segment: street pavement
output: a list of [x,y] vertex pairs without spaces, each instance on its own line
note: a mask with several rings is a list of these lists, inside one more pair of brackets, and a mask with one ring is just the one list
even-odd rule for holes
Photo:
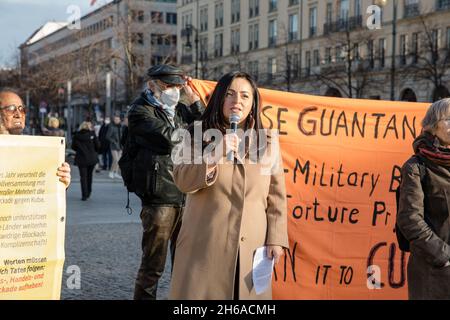
[[[78,168],[72,166],[72,182],[67,192],[67,211],[65,245],[65,262],[63,272],[61,300],[133,300],[134,284],[141,257],[141,250],[142,228],[139,216],[140,212],[140,201],[134,194],[130,194],[130,200],[133,211],[129,216],[126,211],[127,193],[121,179],[110,179],[107,172],[94,173],[92,196],[86,201],[81,201],[81,191]],[[165,271],[159,283],[158,299],[167,299],[170,276],[170,255],[168,255]],[[73,284],[73,271],[70,272],[69,266],[79,266],[81,273],[81,289],[70,289],[68,282]]]

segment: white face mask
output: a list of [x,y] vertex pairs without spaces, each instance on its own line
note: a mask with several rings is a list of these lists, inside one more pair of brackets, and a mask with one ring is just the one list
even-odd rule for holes
[[170,107],[173,107],[177,105],[179,101],[180,97],[180,90],[177,88],[173,87],[162,91],[160,98],[160,101],[164,104]]

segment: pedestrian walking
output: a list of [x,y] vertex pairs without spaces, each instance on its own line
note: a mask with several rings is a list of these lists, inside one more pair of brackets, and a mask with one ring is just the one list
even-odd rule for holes
[[75,165],[79,167],[81,190],[82,196],[81,200],[86,201],[90,196],[92,191],[93,171],[98,161],[98,154],[97,152],[100,148],[100,144],[92,128],[91,122],[84,121],[80,126],[79,129],[74,135],[72,143],[72,149],[76,151],[75,160]]
[[110,118],[106,117],[103,122],[100,128],[98,136],[101,147],[102,169],[102,170],[106,171],[110,171],[111,169],[112,159],[112,155],[110,147],[110,144],[106,136],[110,123]]
[[120,143],[122,135],[123,129],[121,122],[120,116],[116,115],[113,119],[113,123],[108,126],[108,130],[106,134],[106,139],[108,140],[112,156],[112,162],[109,177],[113,179],[116,178],[121,178],[121,175],[119,173],[119,169],[118,162],[121,156],[122,152],[122,147]]

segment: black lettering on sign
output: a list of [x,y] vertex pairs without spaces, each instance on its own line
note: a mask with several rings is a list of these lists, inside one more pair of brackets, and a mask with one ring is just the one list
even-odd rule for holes
[[[404,286],[406,282],[406,254],[403,252],[401,252],[400,261],[400,279],[397,283],[394,279],[395,269],[395,259],[396,247],[395,243],[391,243],[389,248],[388,265],[388,279],[390,287],[396,289]],[[375,265],[374,261],[377,256],[378,251],[383,247],[387,247],[387,242],[381,242],[374,245],[370,251],[368,256],[367,263],[367,267]],[[382,288],[386,285],[380,280],[380,287]],[[386,260],[386,257],[382,257],[378,260]],[[367,274],[368,280],[373,274]]]
[[[290,249],[285,249],[284,259],[284,263],[283,272],[284,272],[283,281],[286,282],[287,277],[288,261],[287,263],[288,256],[290,261],[289,264],[292,274],[295,283],[297,281],[296,276],[296,267],[295,261],[296,263],[296,258],[295,256],[298,242],[295,242],[293,247],[292,254],[291,253]],[[277,274],[275,267],[274,268],[274,277],[275,281],[278,281],[278,277]]]
[[308,130],[304,127],[303,119],[307,113],[318,110],[317,109],[317,107],[307,107],[302,110],[299,115],[298,123],[298,127],[299,129],[304,135],[309,136],[316,135],[316,129],[317,121],[315,120],[310,119],[305,122],[313,127]]
[[277,114],[277,121],[278,125],[279,135],[287,135],[288,133],[284,131],[281,130],[281,124],[283,123],[287,123],[286,121],[281,119],[281,113],[284,112],[288,112],[288,109],[286,108],[279,108]]
[[319,282],[320,277],[322,277],[322,284],[325,285],[326,283],[328,271],[328,270],[333,267],[330,265],[323,265],[324,270],[322,274],[321,273],[321,266],[319,266],[317,267],[316,276],[315,284],[317,285]]
[[[392,170],[391,179],[390,183],[389,192],[395,192],[398,187],[400,186],[401,180],[401,167],[400,167],[395,164]],[[395,187],[394,185],[395,183]]]
[[351,283],[353,276],[353,268],[350,266],[340,266],[341,270],[340,279],[339,285],[340,283],[342,286],[343,281],[345,285],[349,285]]
[[372,221],[372,226],[376,226],[377,222],[377,216],[380,215],[385,215],[385,225],[387,225],[389,216],[391,216],[391,213],[387,211],[386,210],[386,206],[384,201],[376,201],[374,204],[373,216]]
[[273,129],[274,125],[273,127],[273,122],[270,117],[266,114],[266,111],[271,109],[274,107],[270,106],[266,106],[262,108],[262,116],[263,116],[268,120],[270,124],[269,123],[268,129]]

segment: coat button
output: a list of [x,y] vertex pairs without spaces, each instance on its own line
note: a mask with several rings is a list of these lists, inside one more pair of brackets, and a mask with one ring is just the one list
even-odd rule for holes
[[241,237],[241,240],[242,242],[246,240],[246,238],[245,237]]

